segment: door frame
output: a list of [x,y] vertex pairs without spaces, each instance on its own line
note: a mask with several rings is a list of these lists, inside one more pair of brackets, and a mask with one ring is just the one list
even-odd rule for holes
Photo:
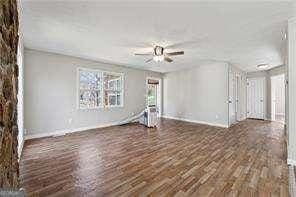
[[159,84],[158,86],[159,88],[157,90],[157,104],[160,106],[157,106],[159,111],[159,116],[162,116],[162,78],[154,77],[148,77],[150,76],[146,77],[145,86],[146,86],[145,103],[147,107],[148,103],[148,80],[150,79],[154,80],[158,80]]
[[[236,73],[231,71],[229,71],[228,74],[228,122],[229,128],[232,125],[237,123],[236,116]],[[234,114],[235,114],[234,120],[233,120],[231,112],[234,110]],[[231,93],[230,89],[232,89],[233,96]],[[234,104],[234,109],[230,110],[233,106]],[[231,97],[232,95],[232,100],[231,100],[230,96]]]
[[270,108],[271,110],[270,109],[271,115],[271,120],[274,121],[275,121],[275,111],[276,107],[275,104],[276,106],[275,101],[275,93],[274,80],[273,80],[276,75],[275,76],[271,76],[270,79],[270,84],[271,88],[270,86],[271,92],[271,101],[270,105],[271,104]]
[[[242,97],[243,85],[243,79],[241,74],[231,71],[229,71],[228,76],[228,125],[230,126],[235,124],[242,120],[242,116],[241,116],[243,109],[242,105],[242,101],[243,95]],[[233,103],[234,105],[234,112],[235,114],[234,121],[232,121],[231,113],[231,109],[230,108]],[[233,101],[231,101],[230,96],[231,77],[233,77],[232,81],[233,95]]]
[[242,107],[241,103],[242,93],[242,78],[240,74],[236,74],[235,77],[235,109],[236,121],[241,121],[241,115]]
[[262,79],[263,81],[263,118],[261,119],[266,120],[266,102],[267,98],[266,94],[267,96],[266,89],[266,77],[250,77],[252,78],[247,78],[247,118],[251,118],[250,115],[249,110],[250,112],[249,107],[250,105],[249,104],[250,100],[249,102],[249,80],[254,80],[258,79],[256,80]]
[[276,103],[274,102],[275,92],[276,91],[274,87],[275,83],[274,85],[272,78],[273,79],[277,77],[282,76],[284,77],[284,83],[283,85],[285,89],[284,99],[285,105],[285,111],[284,115],[286,116],[286,75],[285,73],[282,73],[278,74],[270,76],[270,91],[271,89],[270,96],[271,96],[270,103],[270,111],[271,115],[270,113],[271,119],[272,121],[276,121],[275,117],[276,113]]

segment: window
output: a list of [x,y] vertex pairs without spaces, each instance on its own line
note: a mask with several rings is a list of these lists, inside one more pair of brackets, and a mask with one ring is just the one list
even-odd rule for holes
[[104,98],[105,106],[111,106],[109,107],[116,106],[122,106],[122,74],[104,72]]
[[119,73],[111,73],[97,70],[78,68],[79,82],[79,109],[95,109],[101,107],[110,107],[123,106],[122,86],[123,82],[123,75]]

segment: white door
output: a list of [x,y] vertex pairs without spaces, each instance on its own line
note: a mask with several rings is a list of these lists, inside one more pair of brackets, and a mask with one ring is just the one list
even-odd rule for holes
[[248,98],[247,107],[247,112],[248,118],[263,119],[264,119],[264,91],[265,91],[264,87],[265,83],[265,79],[263,78],[251,78],[253,79],[248,79],[247,86],[247,95],[248,93],[247,100]]
[[235,123],[236,121],[236,104],[235,87],[235,77],[233,73],[229,73],[229,102],[228,100],[229,106],[229,125],[231,125]]

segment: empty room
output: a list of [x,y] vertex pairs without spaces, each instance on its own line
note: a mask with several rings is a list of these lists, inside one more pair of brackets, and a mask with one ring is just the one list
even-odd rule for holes
[[292,1],[154,1],[34,0],[0,0],[0,9],[0,196],[176,196],[296,196],[296,86],[296,4]]

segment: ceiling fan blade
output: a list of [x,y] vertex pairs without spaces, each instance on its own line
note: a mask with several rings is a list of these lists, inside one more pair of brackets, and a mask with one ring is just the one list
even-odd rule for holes
[[191,40],[186,40],[182,42],[172,44],[165,46],[165,48],[169,48],[173,49],[180,48],[196,47],[207,41],[208,41],[208,36],[202,36],[204,37],[195,38]]
[[147,63],[152,61],[154,59],[152,58],[145,61]]
[[174,52],[164,53],[170,56],[183,55],[184,55],[184,51],[178,51]]
[[229,60],[219,59],[211,59],[199,58],[195,60],[197,61],[210,62],[229,62]]
[[140,53],[137,52],[133,54],[136,55],[153,55],[153,53],[152,52],[148,52]]
[[172,59],[168,57],[164,57],[164,60],[168,62],[172,62],[173,60]]

